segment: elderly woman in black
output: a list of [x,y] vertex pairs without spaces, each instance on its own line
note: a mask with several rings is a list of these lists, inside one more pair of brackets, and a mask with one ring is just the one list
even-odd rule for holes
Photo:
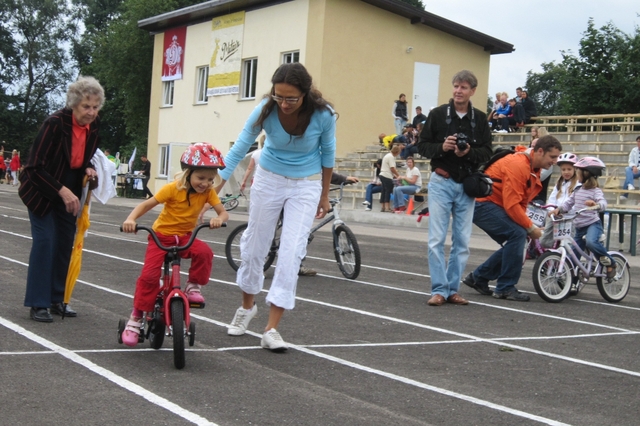
[[104,102],[104,90],[95,78],[80,76],[77,81],[70,85],[66,97],[66,107],[54,113],[45,120],[31,148],[20,179],[19,195],[27,207],[31,224],[32,240],[24,305],[31,308],[30,315],[33,320],[41,322],[53,322],[52,314],[76,317],[76,312],[63,304],[65,285],[76,228],[76,217],[81,210],[80,200],[84,176],[96,183],[96,172],[90,162],[99,144],[98,130],[99,126],[98,113]]

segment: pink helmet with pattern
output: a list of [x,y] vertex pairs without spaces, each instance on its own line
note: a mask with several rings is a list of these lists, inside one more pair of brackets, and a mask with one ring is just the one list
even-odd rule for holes
[[563,163],[567,163],[575,165],[578,160],[578,156],[570,152],[567,152],[562,154],[558,157],[557,164],[559,165]]
[[592,175],[596,177],[601,176],[603,170],[606,166],[599,158],[595,157],[583,157],[577,162],[573,165],[577,168],[586,170]]
[[222,155],[219,150],[218,150],[209,143],[202,142],[200,143],[196,143],[189,146],[182,155],[180,161],[183,169],[188,167],[199,168],[204,168],[225,169],[225,164]]

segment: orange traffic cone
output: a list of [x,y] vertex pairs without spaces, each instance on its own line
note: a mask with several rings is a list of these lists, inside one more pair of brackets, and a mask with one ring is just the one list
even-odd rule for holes
[[413,211],[414,207],[414,200],[413,196],[410,196],[409,199],[409,203],[407,208],[405,212],[406,212],[407,215],[411,215]]

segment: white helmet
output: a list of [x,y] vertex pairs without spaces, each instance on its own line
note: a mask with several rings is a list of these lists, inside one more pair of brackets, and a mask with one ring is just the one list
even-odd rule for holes
[[578,159],[577,155],[574,154],[570,152],[567,152],[562,154],[558,157],[557,164],[559,165],[563,163],[567,163],[575,165],[577,163]]

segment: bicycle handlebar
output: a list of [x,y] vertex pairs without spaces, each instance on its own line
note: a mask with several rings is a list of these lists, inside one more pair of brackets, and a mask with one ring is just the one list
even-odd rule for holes
[[[574,217],[578,216],[584,212],[587,211],[597,211],[601,210],[599,205],[594,205],[596,206],[592,206],[581,209],[575,212],[575,216]],[[563,215],[559,214],[560,215],[550,215],[552,221],[557,221],[562,219]]]
[[[188,242],[183,246],[176,246],[168,247],[161,244],[155,232],[152,228],[142,225],[136,225],[135,231],[142,230],[147,231],[152,237],[159,248],[165,251],[182,251],[188,249],[193,243],[199,231],[204,228],[209,226],[208,222],[197,226],[192,233],[190,238]],[[224,222],[220,227],[226,227],[228,223]],[[120,225],[120,231],[123,232],[123,228]]]

